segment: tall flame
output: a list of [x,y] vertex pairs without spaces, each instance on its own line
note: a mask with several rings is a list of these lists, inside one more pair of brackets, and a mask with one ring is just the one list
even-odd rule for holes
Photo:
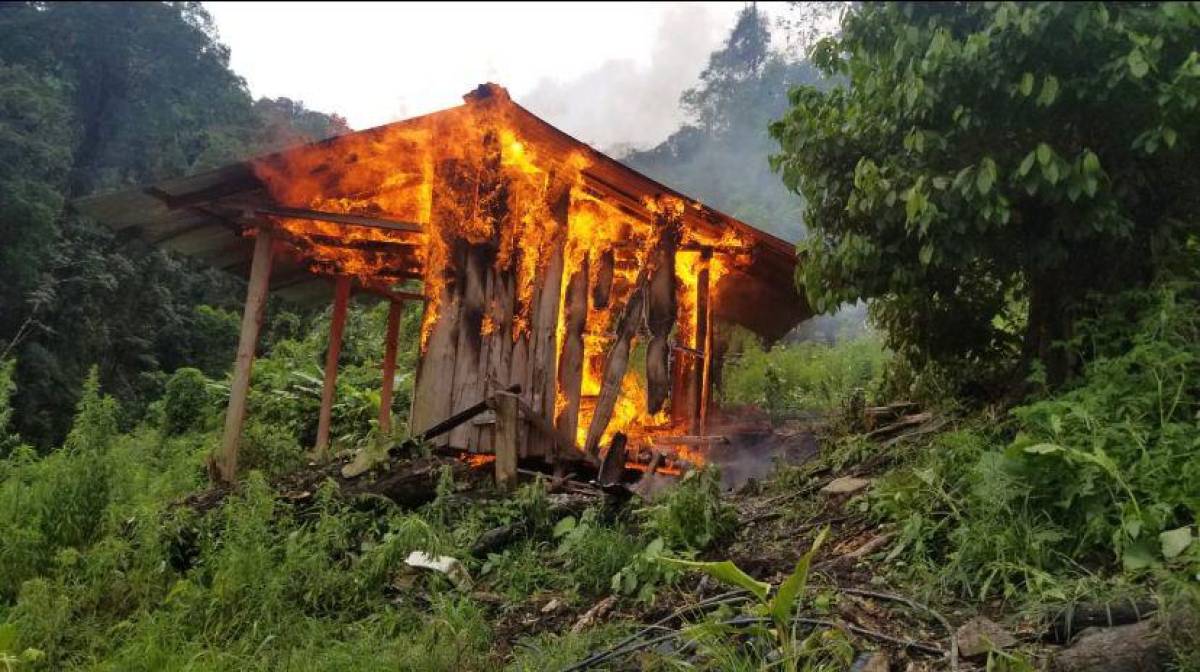
[[[273,217],[289,252],[316,271],[357,277],[365,283],[383,287],[411,277],[422,279],[427,305],[421,334],[422,350],[441,310],[442,289],[455,270],[448,241],[460,239],[470,242],[497,240],[496,268],[515,268],[515,302],[511,336],[515,339],[529,329],[533,296],[556,245],[562,240],[564,267],[556,334],[560,353],[565,330],[563,305],[568,279],[588,261],[590,287],[599,280],[600,258],[612,255],[612,285],[608,302],[600,308],[589,298],[584,336],[583,396],[578,423],[580,445],[590,423],[595,396],[600,392],[605,355],[613,341],[613,328],[658,235],[652,215],[671,209],[678,215],[694,205],[672,196],[643,203],[650,216],[613,203],[590,187],[585,177],[589,159],[581,152],[557,153],[522,135],[510,116],[505,96],[485,97],[451,110],[294,149],[255,162],[254,169],[277,204],[291,208],[358,216],[411,225],[418,230],[357,226],[296,217]],[[732,230],[714,233],[695,228],[684,230],[675,264],[679,290],[676,342],[688,348],[698,348],[695,320],[698,277],[705,266],[713,288],[727,267],[748,262],[749,242]],[[632,365],[622,381],[621,393],[603,442],[620,430],[635,438],[671,431],[669,413],[648,414],[643,376]],[[569,184],[569,206],[565,232],[549,211],[553,183]],[[501,327],[489,315],[480,326],[484,336]],[[705,261],[697,250],[700,245],[713,247],[718,254]],[[506,213],[500,224],[490,215],[499,202]],[[446,197],[441,189],[447,179],[457,180]]]

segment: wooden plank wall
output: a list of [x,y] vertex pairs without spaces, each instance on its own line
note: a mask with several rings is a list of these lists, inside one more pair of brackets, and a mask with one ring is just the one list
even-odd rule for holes
[[[515,441],[520,456],[561,457],[559,446],[575,444],[577,434],[585,436],[576,459],[602,453],[602,442],[619,396],[636,338],[647,337],[647,407],[653,414],[668,404],[686,419],[682,426],[694,425],[701,416],[705,379],[704,357],[693,353],[683,369],[671,354],[670,337],[677,320],[675,258],[681,235],[681,221],[677,214],[658,214],[655,219],[654,247],[646,256],[632,289],[614,292],[614,250],[591,251],[566,278],[565,259],[571,201],[571,184],[551,176],[547,197],[555,234],[538,249],[524,249],[518,241],[500,241],[517,228],[508,224],[507,191],[497,161],[474,174],[452,160],[437,167],[432,213],[448,251],[448,265],[434,321],[418,369],[411,424],[417,432],[516,383],[521,386],[521,419],[514,429],[505,426],[504,443]],[[590,305],[617,317],[605,360],[600,389],[587,427],[579,427],[585,336]],[[442,445],[490,453],[497,445],[496,423],[486,421],[464,424],[438,440]],[[538,254],[540,273],[525,307],[517,296],[517,272],[523,254]],[[495,234],[489,239],[468,242],[455,234],[452,217],[484,216]],[[707,341],[710,314],[706,271],[695,317],[700,349]],[[513,335],[517,315],[526,315],[527,324]],[[512,249],[505,259],[497,256],[500,249]],[[562,342],[557,341],[560,318],[563,323]]]

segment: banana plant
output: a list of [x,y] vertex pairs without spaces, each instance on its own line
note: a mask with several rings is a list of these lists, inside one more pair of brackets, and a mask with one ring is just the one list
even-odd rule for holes
[[792,619],[797,601],[805,592],[812,560],[825,540],[829,530],[827,525],[817,535],[808,551],[800,558],[792,573],[772,592],[773,585],[755,579],[728,560],[713,562],[695,561],[661,556],[660,561],[676,566],[703,572],[727,584],[746,590],[758,601],[759,609],[769,617],[774,627],[774,634],[787,660],[795,660],[793,654],[795,641],[792,630]]

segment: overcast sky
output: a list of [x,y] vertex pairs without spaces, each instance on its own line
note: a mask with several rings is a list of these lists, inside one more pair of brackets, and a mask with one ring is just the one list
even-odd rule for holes
[[744,2],[612,3],[247,3],[206,2],[225,44],[231,48],[231,67],[246,79],[253,95],[300,99],[311,109],[342,114],[357,130],[459,104],[462,94],[490,80],[507,87],[513,98],[571,134],[605,149],[624,144],[648,146],[661,140],[679,125],[678,94],[695,82],[710,53],[723,42]]

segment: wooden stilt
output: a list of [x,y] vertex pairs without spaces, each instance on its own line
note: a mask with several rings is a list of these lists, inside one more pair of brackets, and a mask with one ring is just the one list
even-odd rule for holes
[[239,442],[246,411],[246,405],[254,357],[269,288],[270,270],[272,259],[272,234],[268,227],[260,227],[257,231],[237,352],[231,384],[229,404],[227,410],[221,451],[216,461],[216,471],[219,478],[226,483],[232,483],[236,478]]
[[392,434],[392,413],[391,409],[393,396],[397,348],[398,329],[403,306],[402,302],[392,301],[389,307],[385,337],[385,348],[382,369],[382,375],[378,424],[381,437],[385,440]]
[[328,347],[325,365],[322,397],[319,411],[317,435],[314,453],[318,461],[326,461],[328,454],[332,407],[335,395],[338,363],[349,295],[351,286],[349,277],[339,276],[335,281],[335,292]]

